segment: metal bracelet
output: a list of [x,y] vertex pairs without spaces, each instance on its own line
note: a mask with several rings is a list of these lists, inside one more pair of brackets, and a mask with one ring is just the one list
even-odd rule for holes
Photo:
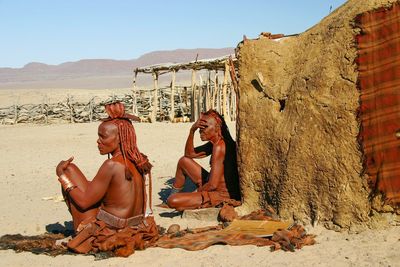
[[61,184],[65,191],[66,190],[72,190],[72,188],[74,185],[65,174],[61,174],[59,177],[59,180]]

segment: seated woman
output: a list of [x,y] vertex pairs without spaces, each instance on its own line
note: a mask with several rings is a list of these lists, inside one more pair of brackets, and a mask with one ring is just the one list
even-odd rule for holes
[[[98,127],[98,148],[101,155],[108,155],[109,159],[105,160],[92,181],[88,181],[84,175],[76,165],[72,163],[73,158],[60,162],[56,168],[56,172],[62,187],[62,191],[73,220],[74,228],[78,233],[67,245],[70,249],[80,253],[85,253],[91,251],[112,251],[117,254],[125,256],[133,253],[134,248],[138,245],[143,247],[144,242],[155,240],[158,234],[154,219],[146,216],[146,198],[145,179],[150,173],[151,165],[146,156],[139,152],[136,143],[136,134],[130,119],[136,119],[136,117],[125,113],[123,103],[114,103],[105,106],[109,117]],[[119,240],[119,234],[125,235],[123,239]]]
[[[173,192],[167,200],[168,206],[177,210],[193,209],[217,206],[225,202],[236,206],[240,205],[241,200],[238,174],[236,158],[236,144],[230,134],[227,126],[224,120],[220,114],[213,110],[210,110],[205,113],[202,113],[200,118],[191,127],[186,143],[184,156],[179,160],[173,185]],[[190,178],[197,185],[197,192],[192,192],[186,193],[180,192],[183,188],[186,177]],[[210,162],[211,168],[209,173],[193,160],[197,158],[202,158],[211,155]],[[193,138],[197,129],[199,129],[201,141],[209,141],[202,146],[194,147]]]

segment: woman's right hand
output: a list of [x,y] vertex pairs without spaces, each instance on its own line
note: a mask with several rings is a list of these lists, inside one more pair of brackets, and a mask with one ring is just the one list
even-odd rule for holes
[[192,126],[190,131],[194,133],[197,129],[201,128],[200,129],[207,127],[207,122],[204,118],[200,117]]

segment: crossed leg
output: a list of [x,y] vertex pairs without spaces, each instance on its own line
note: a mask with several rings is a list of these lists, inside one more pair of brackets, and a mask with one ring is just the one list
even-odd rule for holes
[[[84,220],[90,217],[96,217],[100,203],[96,204],[93,206],[85,210],[81,209],[73,200],[69,195],[69,194],[62,189],[62,193],[64,197],[66,203],[72,216],[74,226],[74,230],[76,230],[80,223]],[[65,168],[64,174],[69,178],[72,183],[78,187],[81,191],[85,192],[89,182],[88,182],[86,178],[80,170],[74,163],[70,163],[66,169]]]

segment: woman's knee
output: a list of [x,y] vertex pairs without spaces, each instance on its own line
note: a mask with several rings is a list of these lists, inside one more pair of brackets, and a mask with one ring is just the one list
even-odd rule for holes
[[179,197],[177,194],[175,194],[171,195],[167,200],[167,203],[170,208],[176,208],[180,206],[180,202]]
[[87,185],[88,181],[87,180],[79,168],[75,164],[71,163],[70,163],[64,171],[65,175],[76,185],[82,189],[85,189]]
[[194,160],[190,158],[185,156],[183,156],[179,159],[178,163],[178,167],[184,167],[191,163]]

